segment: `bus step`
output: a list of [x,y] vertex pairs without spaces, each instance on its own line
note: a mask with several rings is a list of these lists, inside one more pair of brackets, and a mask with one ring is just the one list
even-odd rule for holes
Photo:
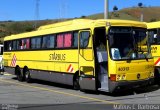
[[108,92],[108,88],[98,88],[99,92],[100,91]]

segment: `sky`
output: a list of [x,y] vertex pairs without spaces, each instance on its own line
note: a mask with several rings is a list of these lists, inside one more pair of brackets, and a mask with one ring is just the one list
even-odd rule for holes
[[[104,0],[0,0],[0,21],[6,21],[10,20],[17,21],[34,20],[38,19],[39,20],[51,19],[68,18],[73,18],[77,17],[86,16],[98,13],[100,13],[104,12]],[[109,0],[109,11],[113,11],[113,7],[116,6],[117,6],[119,10],[124,8],[133,7],[138,5],[138,3],[143,3],[144,6],[160,6],[160,0]],[[39,1],[39,7],[37,10],[36,5],[36,1]]]

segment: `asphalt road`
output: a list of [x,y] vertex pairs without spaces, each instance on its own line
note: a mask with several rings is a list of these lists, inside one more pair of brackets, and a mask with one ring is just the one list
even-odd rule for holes
[[[35,81],[31,83],[21,82],[17,81],[16,77],[14,75],[10,75],[10,74],[5,73],[2,75],[0,75],[0,109],[5,110],[15,110],[19,109],[26,110],[58,110],[90,110],[107,110],[111,109],[116,110],[125,109],[121,107],[129,107],[125,110],[139,109],[142,103],[146,105],[150,104],[155,106],[153,107],[159,107],[160,110],[160,105],[156,105],[156,106],[153,104],[160,104],[160,87],[157,85],[152,86],[145,88],[137,89],[134,91],[125,91],[118,93],[115,95],[107,93],[99,92],[100,93],[91,92],[91,91],[86,93],[84,92],[73,90],[71,86],[64,85],[47,82],[43,81],[35,80]],[[119,106],[119,104],[122,105],[126,105],[124,106]]]

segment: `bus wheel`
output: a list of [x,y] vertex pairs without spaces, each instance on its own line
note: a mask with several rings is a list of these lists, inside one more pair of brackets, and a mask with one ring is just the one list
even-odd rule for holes
[[79,78],[78,74],[75,74],[74,78],[73,79],[73,89],[75,90],[79,90],[80,88],[79,82]]
[[19,67],[17,67],[16,70],[17,77],[18,81],[22,82],[23,80],[24,82],[24,76],[23,76]]
[[25,69],[24,73],[25,75],[26,82],[29,83],[31,82],[31,77],[30,73],[28,69]]
[[155,84],[160,85],[160,74],[158,70],[156,69],[154,73],[156,74],[154,74],[155,78],[154,81],[155,79]]

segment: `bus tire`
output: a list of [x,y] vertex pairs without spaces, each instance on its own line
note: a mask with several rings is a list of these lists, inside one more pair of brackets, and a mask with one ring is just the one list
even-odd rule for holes
[[31,83],[31,76],[28,68],[25,68],[24,73],[26,82],[29,83]]
[[159,85],[159,74],[158,69],[155,69],[154,74],[154,83],[158,85]]
[[22,72],[21,74],[21,71],[19,67],[18,68],[17,66],[15,71],[17,76],[18,81],[22,82],[23,80],[24,82],[24,76]]
[[154,71],[155,75],[154,73],[155,78],[154,81],[155,79],[155,84],[160,85],[160,74],[158,70],[159,69],[155,69],[155,73]]
[[79,90],[80,88],[79,81],[79,77],[78,73],[75,73],[74,77],[73,78],[73,89],[75,90]]

